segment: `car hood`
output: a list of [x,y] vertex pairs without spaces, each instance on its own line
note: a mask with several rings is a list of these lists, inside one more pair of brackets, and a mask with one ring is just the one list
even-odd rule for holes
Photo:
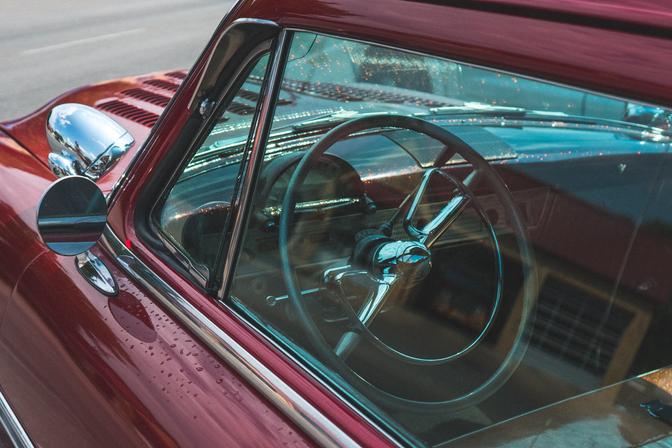
[[186,76],[186,70],[171,71],[117,79],[74,89],[54,99],[36,111],[22,118],[0,123],[0,128],[31,153],[41,162],[46,165],[48,156],[51,151],[45,131],[46,123],[49,112],[54,106],[64,103],[79,103],[93,107],[108,115],[122,126],[133,136],[135,141],[132,147],[119,163],[118,168],[111,171],[109,176],[103,176],[97,184],[105,191],[109,191],[136,151],[140,148],[149,135],[150,131]]

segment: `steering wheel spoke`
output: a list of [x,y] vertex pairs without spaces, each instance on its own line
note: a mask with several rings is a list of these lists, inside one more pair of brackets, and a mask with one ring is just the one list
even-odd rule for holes
[[[357,320],[365,327],[369,327],[372,322],[375,318],[382,310],[388,298],[390,297],[393,286],[397,280],[397,276],[393,274],[386,274],[379,278],[375,278],[367,273],[368,278],[373,280],[374,284],[356,315]],[[351,329],[342,335],[334,350],[337,355],[343,359],[346,359],[359,342],[361,336],[356,329]]]
[[[438,168],[431,168],[425,172],[407,211],[403,221],[404,228],[408,236],[429,248],[441,237],[469,205],[472,199],[468,189],[466,183],[473,185],[478,179],[478,170],[473,170],[465,179],[464,183],[443,172]],[[417,228],[414,223],[420,205],[430,183],[435,176],[449,181],[454,187],[454,195],[441,209],[437,215],[421,228]]]
[[357,315],[358,320],[365,326],[369,327],[374,318],[381,312],[390,294],[392,288],[397,280],[397,276],[393,274],[386,274],[380,279],[375,279],[375,283],[370,292],[364,301]]

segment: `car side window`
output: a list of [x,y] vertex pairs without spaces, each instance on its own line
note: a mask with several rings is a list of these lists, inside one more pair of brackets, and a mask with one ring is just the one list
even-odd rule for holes
[[241,166],[243,148],[248,142],[254,115],[260,96],[260,91],[269,57],[265,54],[254,64],[237,93],[218,116],[205,138],[183,168],[161,204],[156,217],[157,224],[161,234],[174,248],[182,253],[198,271],[206,273],[214,267],[215,259],[219,250]]
[[[649,244],[668,224],[645,228],[640,225],[669,153],[669,111],[523,77],[420,54],[324,35],[294,32],[263,162],[228,301],[263,331],[384,426],[413,441],[436,445],[501,423],[672,363],[672,354],[657,338],[672,338],[667,301],[672,294],[672,286],[665,276],[652,280],[657,260],[669,257],[661,246],[651,258],[636,244]],[[636,256],[637,269],[627,268]]]

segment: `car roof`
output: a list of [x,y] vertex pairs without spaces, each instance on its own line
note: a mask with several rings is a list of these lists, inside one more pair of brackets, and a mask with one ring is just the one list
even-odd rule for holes
[[619,3],[602,0],[468,0],[327,0],[247,0],[239,4],[232,19],[246,17],[275,21],[284,27],[314,31],[373,42],[444,57],[458,61],[529,76],[657,105],[672,107],[672,58],[664,57],[672,52],[672,6],[658,5],[640,0],[623,0]]
[[632,27],[643,26],[649,27],[648,32],[657,31],[662,32],[672,29],[672,2],[667,2],[656,0],[538,0],[475,0],[461,5],[473,8],[507,11],[519,15],[544,15],[546,20],[553,14],[556,20],[565,20],[569,18],[581,19],[585,21],[596,20],[601,22],[586,23],[594,26],[603,26],[609,22],[613,22]]

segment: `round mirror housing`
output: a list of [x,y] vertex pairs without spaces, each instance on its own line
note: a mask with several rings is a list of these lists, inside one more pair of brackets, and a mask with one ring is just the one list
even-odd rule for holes
[[90,249],[99,239],[106,225],[107,215],[107,205],[103,193],[93,181],[83,176],[68,176],[55,181],[47,190],[42,197],[38,206],[37,219],[37,226],[41,239],[48,248],[57,254],[66,255],[77,255]]
[[69,103],[56,106],[50,111],[46,125],[47,139],[52,151],[48,157],[49,165],[52,171],[59,177],[71,175],[82,175],[95,180],[110,170],[121,157],[134,143],[133,137],[115,121],[103,113],[91,107],[74,103]]

